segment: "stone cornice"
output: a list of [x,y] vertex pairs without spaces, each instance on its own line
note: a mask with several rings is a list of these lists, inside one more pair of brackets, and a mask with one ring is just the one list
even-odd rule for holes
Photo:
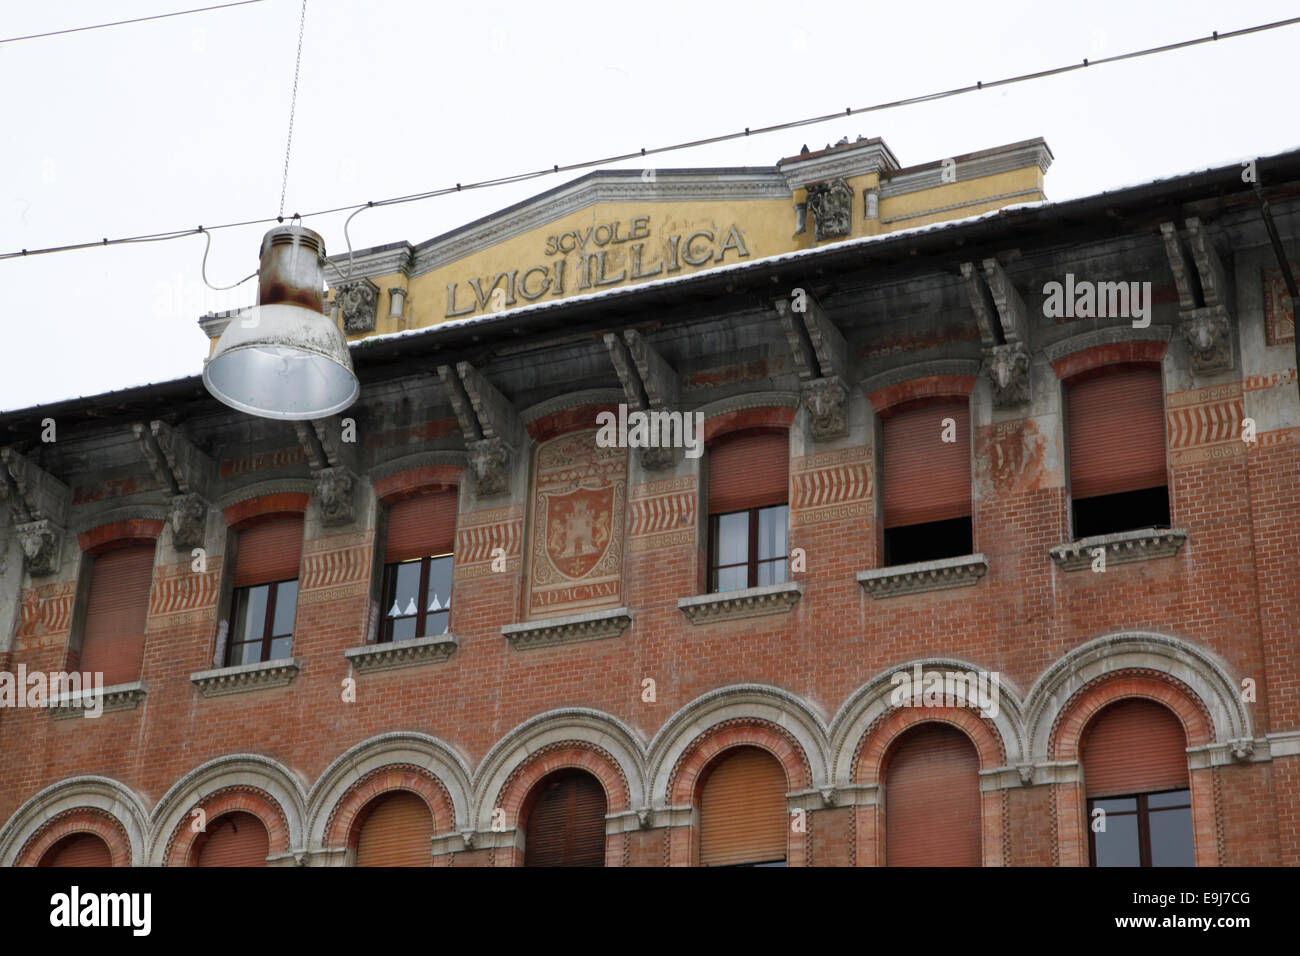
[[802,586],[795,581],[688,597],[679,599],[678,605],[689,622],[698,625],[789,612],[802,598]]
[[[960,182],[1036,165],[1045,173],[1051,165],[1052,155],[1045,142],[1039,139],[1005,148],[997,148],[965,157],[955,157],[953,167],[956,181]],[[944,185],[943,160],[899,171],[881,183],[881,199]]]
[[988,561],[983,553],[889,567],[860,572],[855,576],[862,588],[874,598],[879,599],[936,590],[972,586],[978,583],[988,570]]
[[[572,408],[608,404],[618,404],[626,401],[626,396],[621,389],[602,388],[590,389],[564,393],[530,406],[519,412],[520,421],[526,426],[549,415]],[[594,420],[591,427],[596,427]]]
[[937,359],[928,361],[916,362],[886,370],[861,381],[858,386],[864,394],[868,395],[889,387],[918,379],[945,376],[978,376],[981,362],[975,359]]
[[779,166],[781,174],[790,190],[803,188],[810,184],[833,178],[850,178],[872,173],[886,173],[899,168],[899,163],[887,145],[878,138],[819,151],[806,157],[794,157],[780,162]]
[[506,625],[501,628],[502,635],[519,651],[620,636],[630,625],[632,620],[631,612],[626,606],[569,616]]
[[76,693],[56,696],[49,701],[51,716],[57,720],[80,716],[93,717],[88,711],[97,709],[91,705],[97,696],[101,699],[102,713],[134,709],[147,697],[147,687],[142,683],[137,681],[128,683],[113,685],[101,688],[98,695],[92,690],[85,689]]
[[1187,534],[1184,530],[1150,528],[1090,537],[1053,547],[1050,552],[1052,558],[1064,571],[1077,571],[1091,568],[1094,557],[1092,551],[1099,547],[1104,548],[1106,565],[1129,563],[1151,559],[1175,556],[1186,541]]
[[208,670],[192,673],[190,679],[204,697],[221,696],[289,685],[300,671],[300,663],[295,657],[278,660]]
[[445,661],[457,650],[460,640],[456,635],[444,634],[363,646],[344,650],[344,655],[352,664],[358,673],[371,673],[408,667],[429,663]]
[[1073,353],[1097,346],[1139,341],[1170,341],[1173,331],[1171,326],[1152,324],[1146,328],[1133,328],[1129,321],[1069,337],[1045,346],[1042,351],[1050,364]]

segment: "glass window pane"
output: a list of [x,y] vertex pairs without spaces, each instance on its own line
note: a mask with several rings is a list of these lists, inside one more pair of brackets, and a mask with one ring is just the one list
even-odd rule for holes
[[720,566],[746,562],[748,558],[749,512],[737,512],[716,517],[716,533],[714,553],[715,566]]
[[[1105,831],[1093,833],[1095,842],[1096,854],[1095,864],[1100,867],[1140,866],[1140,858],[1138,836],[1138,819],[1136,815],[1119,815],[1107,813],[1105,817]],[[1089,817],[1089,825],[1093,827],[1095,819],[1090,812]]]
[[715,585],[714,590],[718,592],[744,588],[748,587],[748,567],[743,566],[719,569],[715,573]]
[[235,642],[261,639],[263,635],[269,586],[263,585],[237,591],[235,596],[236,610],[236,619],[231,639]]
[[431,613],[426,617],[426,627],[425,636],[436,636],[448,633],[449,617],[449,613],[445,612]]
[[759,563],[757,569],[757,582],[759,586],[770,584],[784,583],[787,579],[787,563],[785,559]]
[[1190,791],[1186,789],[1148,795],[1148,807],[1152,809],[1175,807],[1190,806]]
[[1116,812],[1137,812],[1137,797],[1124,797],[1119,798],[1098,799],[1091,801],[1091,808],[1101,808],[1108,814]]
[[420,570],[422,561],[418,560],[389,566],[389,586],[385,601],[385,615],[390,618],[414,615],[418,612]]
[[788,552],[787,536],[788,524],[788,505],[781,505],[760,509],[759,514],[758,547],[758,560],[787,557]]
[[[452,556],[446,556],[430,559],[429,580],[429,591],[426,596],[425,605],[427,612],[441,612],[450,606],[451,596],[452,562]],[[442,633],[431,628],[428,633]]]
[[241,644],[236,646],[232,658],[233,665],[256,663],[261,660],[260,654],[262,645],[260,640],[258,641]]
[[285,659],[291,656],[291,637],[286,636],[272,640],[270,648],[270,656],[267,660],[278,660]]
[[408,617],[388,621],[388,640],[404,640],[416,636],[417,622],[417,617]]
[[277,636],[292,635],[295,617],[298,582],[295,580],[277,583],[276,588],[275,608],[272,634]]
[[1148,826],[1151,845],[1151,866],[1195,866],[1195,860],[1191,808],[1155,811],[1149,815]]

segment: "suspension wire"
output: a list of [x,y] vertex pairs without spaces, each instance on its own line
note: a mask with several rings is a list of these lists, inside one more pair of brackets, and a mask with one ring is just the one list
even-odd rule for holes
[[298,89],[305,20],[307,9],[307,0],[302,0],[299,33],[288,125],[282,186],[279,208],[279,216],[283,218],[287,187],[296,103],[296,98]]

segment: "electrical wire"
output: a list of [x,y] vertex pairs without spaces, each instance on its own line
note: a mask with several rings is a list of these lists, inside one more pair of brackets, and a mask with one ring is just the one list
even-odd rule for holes
[[279,208],[279,216],[283,217],[289,171],[290,155],[293,133],[294,118],[296,107],[296,98],[298,89],[305,20],[307,9],[307,0],[302,0],[300,23],[297,52],[291,98],[282,185],[282,190]]
[[97,24],[30,35],[0,39],[0,43],[8,43],[100,29],[173,17],[222,9],[263,2],[265,0],[240,0],[234,2],[137,18]]
[[[294,215],[293,219],[302,219],[417,201],[469,190],[488,188],[649,156],[684,150],[759,135],[809,126],[842,118],[928,102],[1066,73],[1085,68],[1158,54],[1300,24],[1300,16],[1222,33],[1214,32],[1210,35],[1111,56],[1013,76],[857,108],[848,107],[844,110],[758,128],[716,135],[701,139],[635,151],[469,183],[462,183],[397,197],[345,205]],[[26,249],[0,254],[0,260],[132,242],[161,241],[183,237],[205,228],[178,229],[132,237],[91,241],[34,249]],[[207,226],[211,230],[284,222],[284,216],[280,216]]]

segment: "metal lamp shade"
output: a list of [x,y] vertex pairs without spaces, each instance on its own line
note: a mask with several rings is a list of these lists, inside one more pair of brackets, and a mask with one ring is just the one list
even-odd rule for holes
[[305,420],[325,417],[348,408],[359,395],[359,384],[351,363],[347,343],[342,331],[321,313],[298,305],[274,304],[251,307],[232,318],[203,370],[203,381],[210,394],[228,406],[256,416],[284,420]]

